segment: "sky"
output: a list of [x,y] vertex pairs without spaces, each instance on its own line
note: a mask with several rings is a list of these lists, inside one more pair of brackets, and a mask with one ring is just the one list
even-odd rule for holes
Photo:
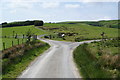
[[107,20],[113,20],[118,19],[118,0],[65,0],[67,1],[63,0],[1,0],[0,3],[1,4],[0,7],[0,23],[5,22],[21,21],[30,20],[43,20],[45,22],[53,22],[70,21],[90,21]]

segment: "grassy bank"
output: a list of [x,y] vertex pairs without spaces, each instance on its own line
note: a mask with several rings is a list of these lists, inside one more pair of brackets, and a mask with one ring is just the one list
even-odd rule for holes
[[2,75],[3,79],[6,78],[15,78],[19,75],[20,75],[21,72],[26,69],[26,68],[35,58],[41,54],[50,47],[48,44],[42,42],[42,44],[40,41],[40,46],[39,47],[31,48],[33,49],[27,48],[30,50],[24,50],[26,51],[22,54],[24,55],[20,54],[23,56],[17,56],[14,58],[8,57],[10,58],[4,58],[3,61],[3,74]]
[[107,41],[103,42],[105,43],[101,42],[94,42],[89,44],[85,44],[81,45],[79,47],[78,46],[74,52],[74,59],[77,65],[81,75],[85,78],[120,78],[120,54],[118,52],[118,40],[109,40]]

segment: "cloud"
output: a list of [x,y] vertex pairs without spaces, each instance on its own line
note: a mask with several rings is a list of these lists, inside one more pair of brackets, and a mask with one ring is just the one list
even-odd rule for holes
[[34,3],[28,2],[23,1],[25,0],[12,0],[8,2],[3,2],[3,8],[2,6],[3,11],[7,9],[8,11],[9,9],[10,13],[15,13],[19,10],[22,9],[22,10],[26,9],[30,9],[34,7]]
[[1,2],[38,2],[42,0],[40,0],[1,0]]
[[58,2],[43,2],[42,5],[43,8],[54,8],[58,7],[60,3]]
[[11,10],[10,13],[13,14],[17,12],[17,10],[15,9],[13,10]]
[[32,8],[34,3],[25,1],[23,0],[14,0],[8,1],[10,0],[6,0],[1,2],[3,3],[1,4],[4,4],[5,8],[14,9],[22,8],[23,9],[27,9],[25,8],[29,9],[27,8]]
[[33,6],[28,3],[20,3],[17,2],[9,4],[10,8],[19,8],[26,9],[33,8],[31,7]]
[[[119,2],[119,0],[20,0],[18,1],[27,2],[50,2],[48,1],[55,2]],[[6,2],[12,2],[10,1],[16,2],[18,0],[0,0]]]
[[119,2],[119,0],[80,0],[78,1],[86,3],[91,2]]
[[78,4],[67,4],[66,3],[65,8],[79,8],[81,6]]
[[90,20],[96,21],[103,20],[111,20],[113,19],[109,16],[100,16],[96,15],[94,17],[90,17],[89,16]]
[[111,17],[105,16],[103,18],[97,19],[100,20],[111,20]]

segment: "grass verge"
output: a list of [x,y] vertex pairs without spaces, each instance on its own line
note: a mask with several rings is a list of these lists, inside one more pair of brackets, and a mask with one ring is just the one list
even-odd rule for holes
[[85,48],[88,44],[84,44],[82,45],[81,45],[75,49],[74,54],[74,59],[76,63],[80,73],[83,77],[84,78],[112,78],[111,74],[112,76],[112,74],[108,72],[108,71],[101,68],[97,61],[99,61],[89,53]]
[[[6,67],[4,71],[6,72],[2,74],[2,77],[3,79],[8,78],[15,78],[19,75],[20,75],[21,72],[27,68],[25,67],[29,67],[28,66],[35,58],[41,54],[51,46],[47,45],[49,44],[43,43],[45,45],[38,47],[34,48],[27,51],[26,51],[22,57],[22,59],[18,62],[17,62],[19,59],[19,57],[15,58],[14,61],[16,61],[10,64],[9,65],[7,68]],[[3,62],[6,60],[8,59],[3,59],[5,60]]]

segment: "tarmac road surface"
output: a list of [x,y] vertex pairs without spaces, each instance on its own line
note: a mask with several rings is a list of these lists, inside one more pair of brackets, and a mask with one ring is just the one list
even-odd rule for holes
[[27,69],[22,72],[22,74],[17,78],[81,78],[81,76],[79,74],[78,69],[77,69],[75,64],[73,60],[72,53],[75,48],[81,44],[85,43],[89,43],[95,41],[95,40],[88,41],[78,42],[71,42],[59,41],[44,39],[42,39],[38,38],[41,40],[50,44],[52,46],[40,56],[33,61],[28,67]]

